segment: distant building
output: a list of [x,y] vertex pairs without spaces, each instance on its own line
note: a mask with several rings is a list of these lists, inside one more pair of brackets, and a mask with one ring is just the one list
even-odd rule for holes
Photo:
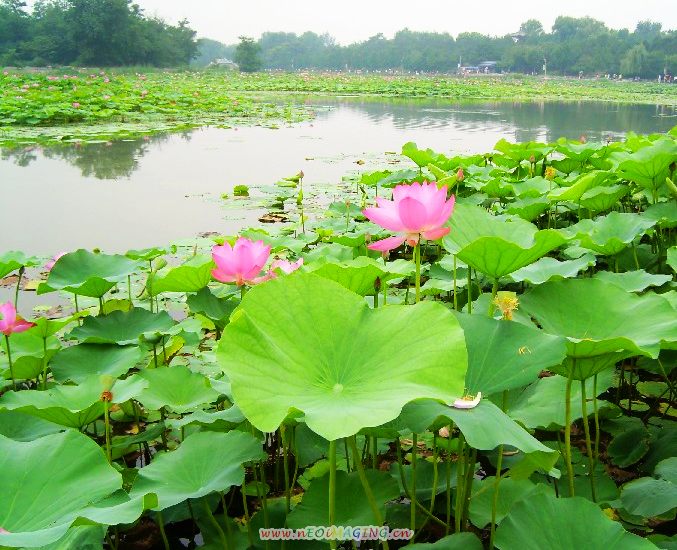
[[493,74],[497,72],[498,62],[494,61],[484,61],[475,66],[459,66],[458,69],[459,74],[467,75],[472,74]]

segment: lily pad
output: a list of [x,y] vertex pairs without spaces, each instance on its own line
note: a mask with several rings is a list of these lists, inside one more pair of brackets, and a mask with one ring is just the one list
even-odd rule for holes
[[244,463],[265,459],[261,442],[248,433],[232,431],[227,433],[209,432],[200,432],[192,434],[186,438],[177,450],[156,455],[150,465],[140,469],[132,489],[131,496],[152,493],[157,495],[159,504],[153,509],[162,510],[180,503],[190,498],[200,498],[215,492],[225,492],[233,485],[241,485],[244,481]]
[[186,366],[175,366],[153,369],[146,369],[140,372],[138,376],[149,382],[147,386],[139,395],[138,399],[146,408],[159,409],[166,406],[173,411],[180,413],[195,409],[217,399],[220,394],[212,388],[208,378],[200,374],[191,372]]
[[211,272],[214,267],[212,259],[207,256],[193,256],[180,266],[161,270],[152,276],[152,283],[148,286],[153,296],[157,295],[163,292],[196,292],[206,287],[211,280]]
[[26,256],[23,252],[17,251],[9,251],[0,255],[0,279],[4,278],[8,274],[23,267],[25,267],[37,265],[38,261],[37,258]]
[[443,240],[444,247],[462,261],[493,279],[498,279],[532,263],[552,250],[562,245],[567,239],[557,230],[538,230],[534,225],[519,218],[508,220],[493,216],[481,208],[461,203],[456,205],[451,224],[451,231]]
[[655,546],[649,541],[624,530],[620,523],[612,520],[601,511],[597,504],[581,497],[565,498],[557,498],[553,495],[543,493],[534,495],[517,503],[503,521],[496,534],[496,546],[502,550],[542,550],[546,547],[550,550],[570,550],[574,548],[584,548],[588,550],[655,550]]
[[97,298],[102,296],[116,284],[124,280],[138,269],[138,263],[124,256],[117,255],[96,254],[83,249],[62,256],[52,269],[44,286],[38,289],[38,294],[56,290],[64,290],[75,294]]
[[655,478],[646,477],[637,479],[626,484],[623,488],[621,494],[621,501],[624,508],[631,514],[646,517],[655,517],[669,512],[677,507],[677,456],[661,461],[654,470]]
[[113,344],[125,345],[130,344],[138,344],[140,336],[145,333],[167,333],[175,323],[165,311],[153,313],[143,308],[135,308],[128,312],[116,311],[104,316],[90,317],[86,318],[81,326],[75,328],[69,333],[69,337],[79,339],[82,343]]
[[606,271],[600,271],[595,274],[594,278],[602,280],[616,285],[628,292],[641,292],[652,286],[659,287],[672,280],[672,276],[668,275],[655,274],[651,274],[643,270],[639,270],[621,273],[617,273]]
[[478,315],[457,314],[457,318],[464,330],[468,352],[468,370],[466,376],[466,388],[472,393],[481,392],[486,395],[527,385],[536,380],[541,370],[561,363],[566,355],[565,338],[549,335],[536,329],[512,321],[499,321]]
[[116,378],[126,373],[138,363],[143,356],[142,350],[137,346],[128,346],[85,344],[81,344],[60,350],[53,358],[50,364],[51,371],[55,379],[60,382],[70,380],[76,383],[80,383],[95,374],[100,375],[109,375]]
[[614,255],[619,253],[629,244],[654,225],[655,221],[643,218],[635,214],[612,212],[608,215],[599,217],[594,220],[584,219],[572,226],[564,230],[570,237],[580,240],[580,246],[604,255]]
[[341,263],[327,262],[311,271],[315,274],[337,282],[352,291],[363,296],[372,295],[377,291],[375,286],[377,278],[382,284],[391,279],[399,278],[411,274],[415,268],[413,263],[402,260],[385,264],[364,256],[360,256],[356,259]]
[[535,262],[512,273],[510,276],[514,281],[519,282],[524,281],[536,285],[544,283],[552,279],[571,278],[575,277],[582,271],[595,264],[595,257],[591,254],[585,254],[577,259],[562,261],[549,257],[544,257]]
[[[337,283],[312,274],[298,274],[261,285],[249,291],[225,330],[219,345],[218,358],[231,383],[235,403],[258,429],[265,432],[274,431],[292,410],[303,411],[308,427],[329,441],[351,435],[365,427],[377,426],[395,418],[406,403],[419,397],[430,397],[450,402],[463,394],[467,357],[463,332],[453,315],[441,305],[423,302],[414,306],[392,306],[370,310],[362,298]],[[417,326],[427,327],[415,338],[401,338],[410,328]]]

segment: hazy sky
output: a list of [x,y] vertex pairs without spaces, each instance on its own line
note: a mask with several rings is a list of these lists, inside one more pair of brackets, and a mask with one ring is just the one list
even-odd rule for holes
[[455,36],[460,32],[473,31],[494,35],[503,35],[517,30],[521,22],[531,18],[539,19],[548,31],[558,15],[590,16],[603,21],[612,28],[628,28],[632,31],[639,20],[649,19],[661,22],[664,29],[677,29],[677,0],[567,0],[563,2],[547,0],[397,0],[227,0],[134,0],[150,15],[157,15],[172,23],[186,17],[200,37],[208,37],[228,43],[236,42],[239,35],[248,35],[258,38],[263,31],[301,32],[309,30],[319,33],[328,32],[343,44],[363,40],[382,31],[388,37],[405,27],[415,30],[447,32]]

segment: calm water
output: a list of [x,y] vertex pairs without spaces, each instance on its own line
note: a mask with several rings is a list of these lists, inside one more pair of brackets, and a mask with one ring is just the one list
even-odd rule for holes
[[[392,101],[349,98],[327,100],[315,99],[311,102],[327,107],[314,121],[276,130],[262,128],[202,129],[181,133],[113,143],[0,151],[0,251],[17,249],[47,256],[63,250],[98,247],[110,253],[160,244],[206,232],[235,232],[241,227],[255,223],[262,210],[226,208],[220,196],[238,184],[267,185],[303,169],[307,184],[334,184],[348,171],[374,169],[384,164],[387,152],[398,151],[407,140],[439,151],[463,153],[489,151],[499,139],[553,141],[562,135],[573,139],[585,134],[590,141],[622,136],[627,130],[643,133],[666,131],[677,124],[676,109],[643,105],[619,105],[596,103],[468,103]],[[367,162],[362,167],[354,164],[359,158]]]

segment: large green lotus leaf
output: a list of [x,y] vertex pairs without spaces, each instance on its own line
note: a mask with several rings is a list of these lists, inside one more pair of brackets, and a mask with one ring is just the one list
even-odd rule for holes
[[527,385],[537,379],[539,372],[544,369],[562,363],[566,354],[565,338],[550,335],[531,327],[516,322],[495,320],[481,315],[456,314],[464,331],[468,353],[468,369],[466,375],[466,387],[470,393],[481,392],[486,395]]
[[544,212],[547,210],[551,203],[546,199],[529,197],[510,203],[506,208],[506,212],[510,214],[514,214],[519,216],[523,219],[530,222],[534,220]]
[[[246,294],[241,306],[234,313],[219,344],[218,358],[231,383],[235,402],[250,421],[261,431],[270,432],[277,428],[292,409],[305,412],[305,421],[312,430],[329,440],[352,435],[362,428],[377,426],[395,418],[407,402],[420,397],[429,397],[451,402],[463,393],[467,354],[462,330],[454,317],[443,305],[425,302],[412,306],[394,305],[371,310],[361,297],[336,283],[312,274],[296,274],[255,287]],[[417,327],[426,327],[412,338],[402,337]]]
[[188,296],[187,303],[191,312],[204,315],[211,320],[221,329],[226,325],[231,314],[237,305],[237,301],[216,296],[207,286],[196,293]]
[[134,308],[129,311],[115,311],[107,315],[86,318],[81,326],[73,328],[68,337],[78,339],[83,343],[108,344],[117,344],[121,345],[132,344],[138,344],[140,336],[145,333],[167,333],[175,323],[166,312],[153,313],[143,308]]
[[[527,479],[516,480],[509,477],[500,480],[500,483],[496,505],[496,523],[499,524],[517,502],[529,498],[533,495],[542,492],[552,493],[553,489],[549,486],[544,484],[535,484]],[[494,475],[473,483],[473,491],[469,509],[469,518],[476,527],[482,529],[491,523],[496,481]]]
[[[78,386],[59,386],[43,391],[26,390],[15,392],[6,392],[0,399],[0,410],[13,410],[32,415],[60,425],[79,429],[100,417],[103,413],[103,404],[100,399],[101,393],[104,389],[103,385],[98,376],[94,375]],[[121,403],[131,398],[136,397],[147,384],[145,380],[135,376],[116,382],[112,389],[113,403]]]
[[543,197],[549,191],[553,184],[549,181],[541,176],[538,176],[511,183],[515,196],[521,198],[529,198],[543,200],[548,204],[551,204],[547,199]]
[[[378,525],[363,489],[359,476],[357,472],[348,473],[338,470],[336,477],[336,512],[334,525],[343,526]],[[288,524],[290,528],[300,528],[311,525],[330,525],[328,512],[329,476],[325,475],[313,480],[304,495],[302,500],[288,517]],[[397,481],[386,472],[367,470],[365,472],[375,500],[379,507],[382,519],[385,515],[385,503],[400,497],[400,491]]]
[[49,319],[45,317],[36,318],[32,320],[35,326],[30,332],[34,332],[42,338],[47,338],[54,335],[71,323],[77,320],[90,315],[90,311],[84,310],[63,318],[57,319]]
[[[57,352],[61,346],[60,342],[53,336],[47,337],[44,342],[37,329],[34,328],[21,333],[13,334],[10,339],[10,346],[12,358],[14,376],[18,379],[33,379],[43,371],[44,365],[43,359],[50,360]],[[5,378],[10,378],[9,363],[5,354],[0,362],[0,373],[4,373]],[[4,336],[0,342],[0,348],[6,352],[6,342]]]
[[637,270],[623,273],[617,273],[606,271],[600,271],[595,274],[594,278],[616,285],[628,292],[640,292],[645,290],[650,287],[654,286],[659,287],[672,280],[672,276],[668,275],[655,274],[651,274],[643,270]]
[[121,489],[122,477],[107,461],[99,446],[83,434],[71,430],[65,432],[49,435],[31,442],[19,442],[0,436],[0,485],[3,489],[3,496],[0,500],[0,525],[12,534],[0,536],[0,546],[18,546],[39,547],[55,541],[62,537],[83,509]]
[[580,163],[584,163],[600,150],[606,147],[606,143],[594,142],[582,143],[568,140],[565,138],[561,138],[557,140],[556,151],[563,154],[567,157]]
[[612,185],[610,186],[602,186],[593,188],[582,195],[579,202],[580,206],[588,210],[593,213],[596,213],[608,210],[618,203],[619,200],[628,194],[631,191],[627,185]]
[[653,204],[646,209],[641,215],[646,218],[655,221],[657,225],[663,228],[670,229],[677,226],[677,201],[673,200],[670,200]]
[[400,278],[413,272],[415,268],[412,262],[400,261],[384,264],[366,256],[361,256],[356,259],[341,263],[327,262],[319,265],[311,271],[315,274],[334,281],[362,296],[375,294],[375,283],[378,278],[383,283],[391,279]]
[[148,386],[139,394],[138,399],[146,408],[155,409],[166,407],[179,413],[200,407],[217,399],[220,394],[212,388],[208,378],[201,374],[194,373],[186,366],[175,366],[153,369],[146,369],[140,372],[138,376],[148,381]]
[[439,540],[433,543],[418,543],[407,546],[408,550],[483,550],[483,545],[474,533],[462,532],[450,535]]
[[153,493],[158,496],[158,504],[154,509],[163,510],[191,498],[200,498],[214,492],[225,492],[233,485],[241,485],[244,481],[244,463],[265,459],[261,442],[248,433],[232,431],[227,433],[211,432],[198,432],[186,437],[177,450],[156,455],[150,465],[140,469],[130,494],[132,497]]
[[422,150],[417,147],[416,143],[412,142],[409,142],[403,145],[401,154],[409,158],[417,164],[421,168],[428,166],[430,164],[436,164],[440,159],[440,157],[444,158],[443,156],[435,152],[431,149]]
[[592,501],[580,497],[566,498],[557,498],[553,495],[543,493],[534,495],[519,502],[514,506],[497,531],[496,546],[502,550],[568,550],[579,548],[589,550],[655,550],[655,546],[649,541],[624,530],[620,523],[612,520]]
[[596,261],[592,254],[586,254],[576,259],[562,261],[549,257],[544,257],[535,262],[516,271],[509,276],[516,282],[520,282],[524,281],[536,285],[544,283],[552,279],[571,278],[576,277],[580,271],[586,270],[590,266],[594,265]]
[[632,181],[649,190],[656,189],[665,184],[665,179],[669,174],[669,166],[677,160],[677,143],[673,140],[666,137],[658,140],[652,144],[622,158],[618,165],[617,170],[620,176]]
[[[565,393],[566,379],[561,376],[553,376],[540,379],[533,383],[525,389],[511,392],[508,404],[509,415],[518,422],[530,429],[558,429],[565,424]],[[579,382],[572,385],[571,408],[571,418],[573,422],[582,417],[581,402],[581,386]],[[599,373],[597,387],[598,395],[604,392],[614,384],[613,371],[609,370]],[[593,378],[585,381],[586,387],[586,396],[592,396],[594,384]],[[605,402],[598,400],[598,408],[601,409],[609,405]],[[588,412],[593,411],[592,402],[588,407]]]
[[128,250],[125,254],[125,256],[134,260],[145,261],[147,262],[152,260],[167,253],[167,250],[162,248],[156,247],[140,249],[134,249]]
[[462,203],[457,205],[451,222],[451,231],[443,240],[443,244],[446,249],[467,264],[494,279],[507,275],[533,262],[563,244],[566,240],[558,230],[539,230],[532,224],[519,218],[508,220],[493,216],[482,208]]
[[624,508],[631,514],[646,517],[655,517],[677,508],[677,457],[672,457],[659,462],[654,472],[655,478],[643,477],[627,483],[623,488],[621,494],[621,501]]
[[663,343],[670,345],[677,341],[677,317],[670,303],[659,295],[648,294],[640,296],[630,293],[615,285],[598,279],[551,281],[534,288],[522,296],[520,302],[521,309],[536,319],[545,332],[567,337],[568,355],[573,358],[589,358],[622,351],[656,358]]
[[213,424],[217,422],[225,422],[234,424],[238,424],[244,421],[245,419],[238,407],[234,405],[224,410],[211,412],[202,410],[197,410],[180,418],[168,418],[165,422],[166,426],[180,428],[192,424]]
[[0,434],[11,439],[18,441],[31,441],[50,434],[56,433],[63,430],[62,426],[49,422],[37,417],[19,412],[10,410],[2,410],[0,413]]
[[552,152],[553,147],[544,143],[534,142],[511,143],[504,139],[502,139],[494,145],[494,149],[502,153],[507,157],[517,162],[533,159],[534,162],[538,162],[545,156]]
[[590,189],[600,185],[609,177],[609,173],[604,171],[591,171],[580,176],[567,187],[561,187],[552,191],[548,194],[548,198],[552,201],[569,201],[576,202]]
[[9,251],[0,255],[0,279],[4,278],[8,274],[23,267],[35,266],[38,262],[37,258],[26,256],[23,252],[17,251]]
[[109,375],[116,378],[126,373],[142,359],[144,352],[137,346],[126,346],[91,344],[80,344],[60,350],[52,359],[50,366],[54,378],[59,382],[70,380],[75,383],[81,383],[94,374],[103,375]]
[[96,254],[83,249],[62,256],[52,269],[46,282],[47,291],[64,290],[75,294],[93,297],[101,297],[117,283],[122,281],[137,270],[138,263],[124,256],[116,255]]
[[164,292],[196,292],[206,287],[211,280],[211,272],[214,267],[212,259],[207,256],[194,256],[178,267],[168,268],[164,269],[153,275],[152,283],[148,286],[153,296]]
[[491,450],[501,445],[508,445],[516,448],[527,454],[537,452],[552,454],[552,450],[541,443],[509,417],[490,401],[483,398],[476,407],[471,409],[458,409],[450,407],[431,399],[420,399],[406,405],[396,423],[402,429],[406,428],[420,434],[434,424],[453,422],[463,433],[469,445],[479,450]]
[[103,550],[103,543],[107,528],[102,525],[78,525],[70,528],[64,536],[54,543],[39,547],[39,550]]
[[580,240],[580,246],[605,255],[614,255],[620,252],[637,237],[644,234],[648,229],[655,225],[655,221],[644,218],[636,214],[613,212],[607,215],[598,217],[594,220],[584,219],[564,230],[572,239]]

